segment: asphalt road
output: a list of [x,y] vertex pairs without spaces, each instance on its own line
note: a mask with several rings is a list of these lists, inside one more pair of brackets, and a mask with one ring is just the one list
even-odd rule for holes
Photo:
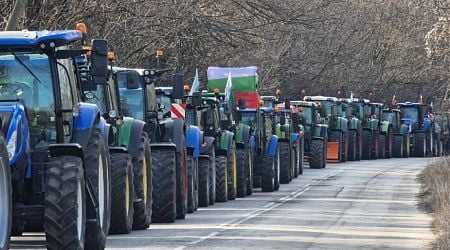
[[[329,164],[326,169],[315,170],[306,168],[304,174],[288,185],[282,185],[279,192],[263,193],[256,191],[252,196],[214,205],[207,208],[200,208],[195,214],[189,214],[185,220],[180,220],[172,224],[152,224],[149,230],[135,231],[128,235],[108,236],[107,249],[286,249],[427,249],[433,236],[431,230],[431,217],[417,208],[419,188],[416,176],[431,159],[410,158],[355,162],[340,164]],[[28,233],[25,237],[13,238],[13,248],[42,248],[42,237]]]

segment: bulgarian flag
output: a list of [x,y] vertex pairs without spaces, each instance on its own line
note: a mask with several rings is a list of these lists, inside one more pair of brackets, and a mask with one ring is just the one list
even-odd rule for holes
[[190,96],[192,96],[194,92],[198,92],[200,87],[200,85],[198,73],[198,69],[196,69],[196,72],[195,77],[192,84],[191,89],[189,93]]
[[232,96],[234,103],[236,107],[240,99],[245,99],[248,108],[258,108],[259,104],[258,82],[257,67],[251,66],[253,67],[226,68],[216,67],[209,67],[207,72],[208,80],[207,86],[209,92],[213,92],[215,88],[218,88],[222,93],[226,93],[226,89],[229,81],[233,89],[230,93],[230,99]]

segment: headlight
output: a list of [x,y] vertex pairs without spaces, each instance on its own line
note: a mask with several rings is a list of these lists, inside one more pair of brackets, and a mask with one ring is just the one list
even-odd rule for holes
[[10,160],[14,157],[16,149],[17,143],[16,144],[17,138],[17,130],[13,131],[7,145],[7,149],[8,155]]

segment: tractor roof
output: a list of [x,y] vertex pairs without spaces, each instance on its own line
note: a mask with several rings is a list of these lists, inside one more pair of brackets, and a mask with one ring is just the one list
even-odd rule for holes
[[306,101],[331,101],[335,102],[333,101],[338,101],[338,98],[334,97],[320,96],[305,96],[304,99]]
[[274,96],[261,96],[260,99],[262,100],[266,100],[275,101],[278,99]]
[[34,47],[38,48],[44,44],[48,47],[52,41],[55,43],[54,47],[58,47],[77,41],[81,40],[83,36],[81,32],[77,30],[69,30],[49,31],[45,30],[41,31],[29,31],[26,30],[22,31],[4,31],[0,32],[0,47],[14,48],[29,47]]
[[146,69],[132,68],[128,68],[116,67],[112,67],[112,69],[114,72],[125,71],[134,71],[138,72],[141,77],[144,73],[144,70]]
[[383,112],[387,113],[396,112],[400,112],[400,110],[398,109],[386,108],[382,110]]
[[349,98],[347,99],[349,103],[362,103],[369,104],[370,102],[371,101],[367,99],[353,98]]
[[291,105],[296,106],[309,107],[313,107],[317,105],[313,102],[301,101],[290,101]]
[[406,102],[402,103],[398,103],[397,105],[401,106],[402,107],[413,107],[426,106],[426,104],[415,103],[411,102]]

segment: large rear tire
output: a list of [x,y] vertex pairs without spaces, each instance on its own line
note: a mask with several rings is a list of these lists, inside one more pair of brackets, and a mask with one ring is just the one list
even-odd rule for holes
[[275,157],[267,156],[263,156],[262,160],[260,163],[262,172],[261,179],[261,191],[264,192],[273,192],[275,189],[275,170],[276,172],[275,165]]
[[134,181],[132,158],[130,154],[126,153],[113,153],[109,156],[111,157],[112,183],[112,202],[111,225],[109,232],[111,234],[128,234],[132,231],[134,210],[133,203],[133,193],[132,193]]
[[109,154],[107,148],[101,135],[98,131],[93,131],[86,147],[84,158],[84,166],[86,178],[89,180],[97,199],[97,209],[88,203],[87,210],[87,216],[85,244],[85,249],[105,249],[106,239],[109,232],[111,213],[111,174]]
[[227,162],[227,158],[226,156],[218,155],[220,156],[216,156],[216,202],[226,202],[228,199],[228,190],[227,186],[228,182],[228,178],[227,173],[228,175],[227,167],[228,163]]
[[237,163],[236,146],[234,141],[233,139],[231,147],[228,153],[227,171],[228,171],[227,177],[228,185],[227,183],[228,191],[228,199],[231,200],[235,200],[237,196]]
[[176,170],[176,153],[174,148],[157,148],[152,150],[152,165],[153,189],[152,222],[159,223],[170,223],[175,221],[176,217],[176,197],[177,193]]
[[187,155],[184,138],[183,137],[182,147],[182,151],[177,153],[177,158],[176,162],[177,162],[176,172],[177,180],[176,179],[177,187],[177,200],[176,204],[177,208],[176,215],[176,219],[185,219],[187,212],[188,199],[187,180]]
[[189,155],[187,158],[188,178],[188,208],[187,212],[192,213],[197,210],[198,198],[198,173],[197,175],[198,167],[198,158],[193,159],[193,157]]
[[152,209],[152,178],[151,155],[149,141],[147,132],[142,132],[140,138],[140,142],[137,154],[132,157],[132,161],[134,176],[134,190],[136,195],[137,201],[134,202],[133,227],[134,230],[142,230],[147,229],[150,225],[151,221]]
[[346,158],[350,161],[355,161],[357,156],[357,131],[355,130],[351,130],[349,131],[348,142],[348,158]]
[[210,202],[209,201],[210,194],[208,193],[210,192],[209,187],[210,176],[209,167],[210,169],[209,162],[209,156],[208,158],[204,158],[200,157],[198,160],[198,171],[199,169],[198,180],[199,184],[198,193],[199,207],[208,207]]
[[362,155],[361,159],[364,160],[370,160],[372,157],[373,143],[372,136],[372,132],[368,130],[363,130],[362,135],[362,143],[363,141],[362,148]]
[[278,191],[280,187],[280,164],[281,160],[280,155],[280,150],[278,146],[277,145],[277,149],[275,157],[275,174],[274,187],[274,191]]
[[47,249],[55,250],[64,249],[84,249],[85,243],[86,209],[86,185],[82,161],[79,157],[67,156],[59,156],[51,159],[51,166],[46,170],[45,193],[45,217],[44,226],[46,238],[46,245]]
[[394,135],[393,140],[393,151],[392,153],[393,157],[400,158],[402,158],[404,153],[403,151],[404,147],[404,143],[403,139],[404,139],[403,135]]
[[291,147],[289,142],[281,141],[278,144],[281,159],[283,159],[283,160],[279,162],[280,170],[280,175],[279,179],[281,184],[288,184],[291,180],[292,179],[291,172],[291,167],[292,169],[291,163],[292,163],[290,151]]
[[209,205],[214,205],[216,200],[216,161],[215,150],[213,149],[212,148],[209,154],[209,200]]
[[426,146],[427,148],[426,141],[426,137],[424,133],[415,133],[414,136],[414,156],[417,157],[425,157],[426,155]]
[[6,148],[4,136],[0,136],[0,202],[0,226],[0,245],[0,249],[9,249],[9,245],[12,223],[12,197],[11,174],[11,170],[9,164],[8,158],[8,154]]
[[384,159],[386,154],[386,135],[384,134],[380,135],[379,136],[379,150],[378,155],[379,159]]
[[312,140],[310,146],[310,155],[309,164],[310,168],[317,169],[325,168],[326,158],[326,152],[324,151],[325,145],[324,147],[325,141],[323,140]]
[[249,159],[248,155],[248,151],[246,148],[242,148],[237,150],[237,197],[245,197],[247,194],[247,189],[248,163],[249,165],[248,159]]
[[246,147],[248,151],[247,158],[248,158],[247,163],[248,161],[247,170],[247,181],[246,194],[247,196],[252,195],[253,191],[253,180],[254,162],[254,158],[250,144],[250,142],[247,143],[249,143]]

